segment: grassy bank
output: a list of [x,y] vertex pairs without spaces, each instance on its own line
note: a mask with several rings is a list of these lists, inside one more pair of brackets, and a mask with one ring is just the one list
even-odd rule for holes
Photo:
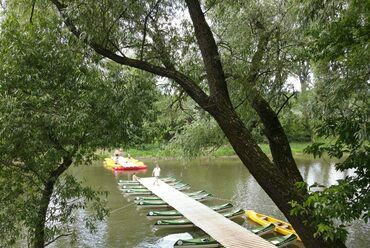
[[[213,155],[216,156],[230,156],[235,155],[233,148],[229,145],[221,147],[215,151]],[[308,143],[290,143],[293,154],[302,154],[305,147],[306,147],[312,143],[306,142]],[[263,152],[269,154],[271,153],[268,144],[259,144],[259,145]]]
[[[144,145],[139,148],[134,148],[124,149],[124,155],[129,154],[133,157],[158,157],[160,158],[177,157],[181,154],[179,151],[165,149],[165,146],[161,145]],[[236,155],[233,149],[230,145],[226,145],[221,147],[209,154],[209,156],[221,157],[224,156],[232,156]],[[311,143],[291,143],[291,146],[293,154],[299,154],[303,153],[303,149]],[[266,153],[270,155],[270,150],[268,144],[260,144],[261,149]],[[102,154],[102,156],[110,156],[111,152],[107,151]]]

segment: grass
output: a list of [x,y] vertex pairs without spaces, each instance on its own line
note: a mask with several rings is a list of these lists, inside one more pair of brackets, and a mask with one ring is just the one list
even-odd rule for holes
[[[123,149],[124,156],[128,156],[126,155],[129,154],[134,158],[141,157],[159,157],[163,158],[170,157],[174,157],[177,155],[172,151],[168,151],[170,150],[165,149],[163,145],[150,144],[146,144],[139,147]],[[103,158],[112,156],[113,154],[113,150],[110,151],[107,150],[98,152],[98,156]]]
[[[133,158],[142,157],[140,158],[146,157],[169,158],[177,157],[180,153],[177,151],[165,149],[165,145],[153,144],[148,145],[143,145],[138,148],[129,148],[123,150],[125,155],[130,154]],[[234,156],[236,155],[231,145],[224,145],[219,148],[209,155],[212,156],[219,157],[230,156]],[[291,147],[293,154],[299,154],[303,153],[304,148],[311,144],[308,142],[304,142],[300,143],[296,142],[292,142]],[[270,150],[268,144],[258,144],[264,153],[270,154]],[[99,157],[108,157],[112,155],[114,151],[103,151],[98,154]]]
[[[216,150],[213,155],[217,157],[220,156],[229,156],[236,155],[231,145],[225,145]],[[294,154],[299,154],[303,153],[304,148],[305,148],[312,143],[306,142],[299,143],[297,142],[294,142],[290,143],[293,155]],[[259,145],[263,152],[270,154],[270,149],[268,144],[264,143],[265,144],[259,144]]]

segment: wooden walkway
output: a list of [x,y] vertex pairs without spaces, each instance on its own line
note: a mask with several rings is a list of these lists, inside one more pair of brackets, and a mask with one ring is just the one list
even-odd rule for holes
[[243,227],[212,210],[208,207],[177,190],[165,183],[159,180],[159,186],[153,184],[154,180],[153,176],[148,178],[143,178],[139,179],[139,182],[182,214],[189,220],[220,243],[223,246],[227,248],[277,248],[267,241],[249,231]]

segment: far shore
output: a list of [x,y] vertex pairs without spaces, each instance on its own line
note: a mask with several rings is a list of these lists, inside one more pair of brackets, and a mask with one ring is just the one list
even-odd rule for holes
[[[179,152],[180,151],[175,151],[166,149],[164,145],[145,145],[139,148],[133,148],[123,149],[124,155],[125,157],[128,154],[133,157],[139,159],[159,159],[163,160],[172,159],[188,159]],[[233,158],[237,159],[238,157],[230,145],[225,145],[215,149],[210,149],[210,152],[206,152],[200,155],[199,158]],[[295,157],[308,157],[313,158],[313,156],[304,152],[304,149],[312,143],[307,142],[301,143],[296,142],[292,142],[291,145],[292,152]],[[98,151],[98,157],[109,157],[114,152],[109,150]],[[260,147],[269,157],[271,154],[268,144],[259,144]]]

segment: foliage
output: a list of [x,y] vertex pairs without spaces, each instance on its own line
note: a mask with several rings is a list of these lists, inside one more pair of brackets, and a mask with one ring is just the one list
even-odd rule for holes
[[[70,35],[56,19],[54,15],[34,16],[32,24],[25,20],[15,11],[8,10],[1,24],[0,39],[0,151],[2,155],[0,159],[0,246],[9,247],[20,239],[25,239],[32,243],[42,234],[38,230],[40,222],[45,233],[44,244],[74,232],[76,219],[73,212],[80,208],[90,208],[94,210],[85,221],[87,226],[93,231],[94,221],[103,219],[107,212],[104,199],[105,194],[84,186],[72,176],[64,173],[70,165],[88,164],[93,159],[95,150],[101,147],[112,147],[123,142],[135,142],[136,137],[141,137],[141,127],[146,115],[145,109],[150,109],[153,88],[151,78],[140,72],[129,70],[117,72],[107,61],[94,62],[90,52],[82,47],[79,41]],[[43,213],[43,205],[48,210]],[[51,196],[47,193],[51,187]]]
[[181,95],[175,94],[171,95],[164,92],[162,92],[159,96],[153,107],[155,112],[153,121],[146,124],[145,128],[150,134],[150,138],[148,139],[152,144],[159,143],[166,143],[170,141],[176,133],[178,133],[183,127],[190,123],[194,120],[194,116],[198,114],[198,110],[195,106],[194,102],[190,101],[185,97]]
[[[197,156],[212,152],[216,148],[218,148],[221,144],[225,143],[225,138],[222,132],[219,127],[214,120],[202,120],[195,121],[190,124],[186,125],[183,129],[179,134],[175,135],[171,143],[170,149],[180,150],[180,155],[185,158],[193,158]],[[213,148],[213,150],[208,150]]]
[[[276,111],[281,107],[286,99],[285,95],[289,95],[293,90],[293,86],[287,81],[288,77],[295,75],[295,70],[297,66],[296,51],[302,48],[301,36],[296,32],[295,21],[291,16],[290,6],[282,1],[277,0],[269,1],[259,1],[248,0],[244,1],[225,1],[216,3],[210,14],[216,21],[213,25],[224,62],[225,72],[228,77],[228,84],[234,105],[238,107],[239,114],[243,116],[243,120],[248,123],[251,119],[258,120],[256,115],[252,116],[246,96],[253,93],[246,88],[249,79],[247,72],[255,70],[255,76],[254,83],[263,96]],[[253,61],[258,59],[258,56],[262,56],[259,68],[253,68]],[[251,122],[248,126],[253,125]]]
[[332,240],[336,239],[345,240],[347,233],[344,227],[350,224],[352,220],[363,219],[366,223],[369,219],[370,193],[369,189],[370,175],[369,142],[370,138],[369,119],[370,114],[369,105],[369,64],[366,58],[370,56],[369,36],[370,24],[370,5],[368,1],[329,1],[329,5],[325,6],[318,12],[309,12],[314,7],[318,7],[319,2],[308,3],[305,9],[315,18],[310,23],[309,34],[312,40],[312,45],[315,57],[315,75],[316,79],[314,112],[317,116],[315,131],[318,136],[333,140],[329,144],[315,143],[306,149],[306,152],[311,153],[316,156],[321,156],[326,152],[330,157],[345,158],[343,162],[337,163],[336,168],[341,171],[351,171],[350,175],[339,181],[334,185],[319,191],[312,191],[309,198],[303,203],[293,202],[293,214],[300,214],[312,209],[316,220],[312,225],[318,226],[316,234]]
[[316,117],[314,113],[308,110],[312,107],[313,91],[311,90],[306,91],[300,93],[295,97],[289,101],[288,105],[281,111],[280,115],[280,119],[286,133],[288,137],[290,142],[308,142],[312,140],[313,136],[312,126]]
[[[257,142],[267,142],[263,132],[263,128],[256,113],[251,108],[247,100],[248,91],[244,89],[247,80],[246,73],[250,68],[253,52],[258,44],[260,37],[268,34],[269,40],[265,49],[269,51],[267,55],[262,58],[262,70],[258,72],[258,76],[255,83],[264,96],[277,111],[283,104],[286,99],[285,95],[291,94],[292,85],[287,84],[287,77],[294,74],[297,67],[296,50],[303,45],[298,36],[294,32],[292,20],[287,6],[276,1],[269,2],[241,1],[225,1],[221,4],[216,2],[205,3],[211,8],[207,14],[216,21],[211,25],[215,31],[228,80],[228,89],[234,105],[244,122],[251,131]],[[188,152],[182,154],[187,156],[192,154],[192,156],[204,154],[205,150],[211,150],[217,146],[227,145],[224,139],[218,139],[221,143],[216,145],[213,141],[212,146],[207,148],[208,138],[202,145],[200,139],[195,135],[187,135],[185,130],[191,129],[187,125],[197,126],[198,131],[202,127],[202,136],[212,136],[213,128],[208,129],[207,115],[202,114],[202,111],[177,88],[173,87],[176,93],[171,96],[163,96],[160,105],[162,112],[155,123],[150,123],[147,127],[157,133],[156,143],[171,140],[169,149],[176,150],[177,146],[184,151],[188,149]],[[291,111],[292,106],[291,99],[280,114],[283,125],[291,141],[305,141],[310,140],[311,133],[307,126],[306,118],[302,118],[301,114]],[[193,73],[199,69],[197,60],[193,60],[191,64],[181,64],[182,69],[189,70]],[[194,50],[182,49],[190,55],[183,55],[194,57]],[[188,27],[189,23],[186,19],[181,19],[183,27]],[[192,124],[201,114],[205,120]],[[180,44],[184,45],[195,41],[187,39]],[[181,139],[188,142],[175,142]],[[168,103],[171,99],[175,104]],[[171,139],[174,134],[177,138]],[[198,149],[202,146],[203,152]],[[161,138],[160,133],[165,134]],[[163,106],[164,101],[168,104]],[[278,15],[278,22],[275,20]],[[195,150],[199,152],[189,152]],[[194,144],[198,144],[195,148]]]

